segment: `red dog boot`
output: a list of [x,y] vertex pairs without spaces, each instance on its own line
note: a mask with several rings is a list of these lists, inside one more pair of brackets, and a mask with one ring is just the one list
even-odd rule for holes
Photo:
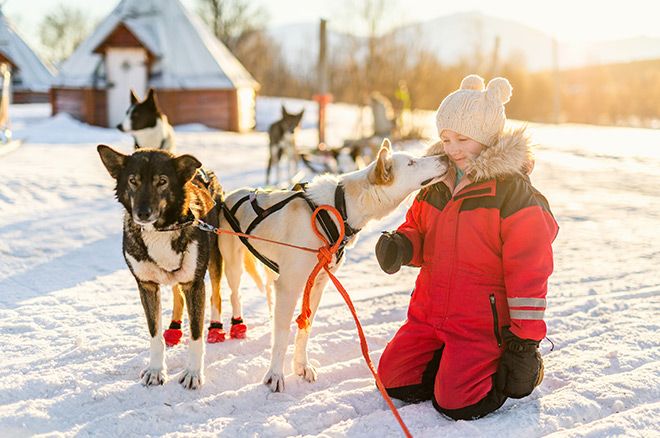
[[223,328],[223,324],[218,321],[211,321],[208,331],[207,342],[210,343],[215,343],[224,342],[226,334]]
[[246,338],[247,326],[243,322],[242,317],[234,318],[232,316],[231,323],[232,325],[230,331],[230,337],[233,339],[242,339]]
[[176,321],[172,320],[170,324],[169,328],[164,331],[163,336],[167,347],[172,347],[178,344],[182,338],[181,321]]

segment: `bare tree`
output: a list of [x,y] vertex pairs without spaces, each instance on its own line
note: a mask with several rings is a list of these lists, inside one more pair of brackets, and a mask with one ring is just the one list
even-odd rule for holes
[[267,19],[267,15],[263,9],[253,8],[251,3],[247,0],[198,0],[199,7],[198,12],[201,17],[209,26],[213,32],[231,51],[235,53],[240,50],[240,46],[256,31],[260,31],[264,29]]
[[282,56],[280,47],[267,35],[265,28],[268,18],[264,10],[253,7],[255,3],[248,0],[197,0],[199,7],[197,12],[216,36],[238,59],[262,86],[261,93],[268,95],[299,97],[310,97],[310,86],[306,84],[304,78],[297,78],[292,75]]
[[[344,10],[339,13],[344,16],[338,20],[351,36],[347,39],[349,47],[347,53],[351,54],[350,68],[354,74],[350,81],[357,85],[363,94],[367,95],[373,91],[380,91],[389,96],[395,91],[383,88],[385,82],[391,82],[384,77],[389,74],[388,69],[395,66],[395,70],[402,66],[391,63],[393,53],[397,48],[397,43],[391,31],[393,24],[400,21],[401,13],[397,0],[361,0],[345,2]],[[396,85],[398,79],[393,81]],[[389,87],[389,83],[385,86]]]
[[40,38],[43,45],[49,52],[48,57],[53,63],[59,63],[68,57],[86,37],[90,28],[90,20],[86,13],[81,9],[70,6],[60,3],[44,17],[39,27]]

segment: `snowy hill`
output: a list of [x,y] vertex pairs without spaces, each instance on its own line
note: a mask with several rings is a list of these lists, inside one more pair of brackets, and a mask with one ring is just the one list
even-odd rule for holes
[[[319,380],[312,385],[294,378],[286,360],[287,392],[274,395],[260,382],[269,362],[269,322],[266,302],[249,280],[244,281],[245,318],[249,328],[248,339],[207,346],[206,385],[197,392],[184,390],[175,380],[188,358],[184,345],[166,351],[170,379],[163,387],[143,388],[137,378],[148,359],[147,329],[135,284],[121,256],[121,210],[112,193],[112,182],[96,155],[95,144],[103,142],[131,151],[131,139],[113,130],[85,126],[65,116],[50,118],[47,105],[13,106],[15,134],[26,141],[19,149],[0,157],[0,329],[3,366],[0,370],[0,436],[266,436],[273,437],[304,436],[354,437],[399,436],[399,429],[376,388],[360,353],[353,321],[336,291],[328,286],[314,326],[308,353],[319,369]],[[460,436],[526,437],[550,436],[657,436],[660,425],[660,277],[658,273],[660,214],[660,131],[566,125],[530,125],[530,132],[539,145],[532,181],[547,196],[561,229],[555,244],[555,272],[550,279],[546,317],[554,350],[547,341],[542,343],[546,372],[544,381],[528,399],[508,400],[500,410],[479,421],[455,422],[440,416],[429,402],[410,406],[395,402],[415,437]],[[390,230],[403,220],[405,204],[388,217],[365,228],[338,276],[354,299],[376,364],[386,344],[405,318],[406,308],[417,271],[408,267],[392,277],[380,272],[372,250],[381,230]],[[267,134],[260,132],[242,135],[189,126],[176,128],[179,151],[194,154],[217,173],[226,189],[263,183]],[[352,134],[356,109],[345,105],[329,106],[330,130],[336,139]],[[276,117],[279,99],[259,99],[258,124],[265,127]],[[303,135],[311,142],[314,137],[312,118],[305,120]],[[164,318],[171,316],[171,295],[163,293]],[[291,110],[314,105],[307,101],[286,101]]]
[[[396,28],[393,32],[398,41],[411,48],[426,48],[447,64],[453,64],[466,57],[472,57],[478,49],[489,63],[496,38],[499,38],[499,56],[500,62],[514,56],[523,58],[528,68],[535,71],[552,68],[552,40],[550,36],[538,30],[514,21],[491,16],[478,12],[462,12]],[[593,43],[571,44],[559,42],[559,62],[562,69],[601,64],[660,58],[660,38],[639,37],[620,40]],[[314,71],[318,57],[318,23],[298,23],[278,26],[269,29],[269,35],[282,47],[282,53],[294,72],[301,74],[309,74]],[[329,56],[342,56],[351,45],[351,40],[361,39],[328,29]]]

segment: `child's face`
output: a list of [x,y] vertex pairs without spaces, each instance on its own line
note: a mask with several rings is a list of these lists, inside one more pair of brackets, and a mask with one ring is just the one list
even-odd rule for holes
[[465,171],[469,160],[476,158],[484,148],[484,145],[470,138],[450,130],[446,129],[442,131],[441,136],[440,136],[443,143],[445,152],[450,159],[461,171]]

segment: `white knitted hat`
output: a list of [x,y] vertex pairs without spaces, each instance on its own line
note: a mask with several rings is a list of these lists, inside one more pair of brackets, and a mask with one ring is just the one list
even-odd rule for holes
[[510,99],[512,92],[512,87],[507,79],[500,77],[492,79],[484,91],[484,79],[477,75],[469,75],[462,80],[460,88],[447,96],[441,103],[436,114],[436,123],[439,136],[443,130],[448,129],[477,141],[486,146],[491,146],[496,143],[505,126],[506,118],[504,106]]

